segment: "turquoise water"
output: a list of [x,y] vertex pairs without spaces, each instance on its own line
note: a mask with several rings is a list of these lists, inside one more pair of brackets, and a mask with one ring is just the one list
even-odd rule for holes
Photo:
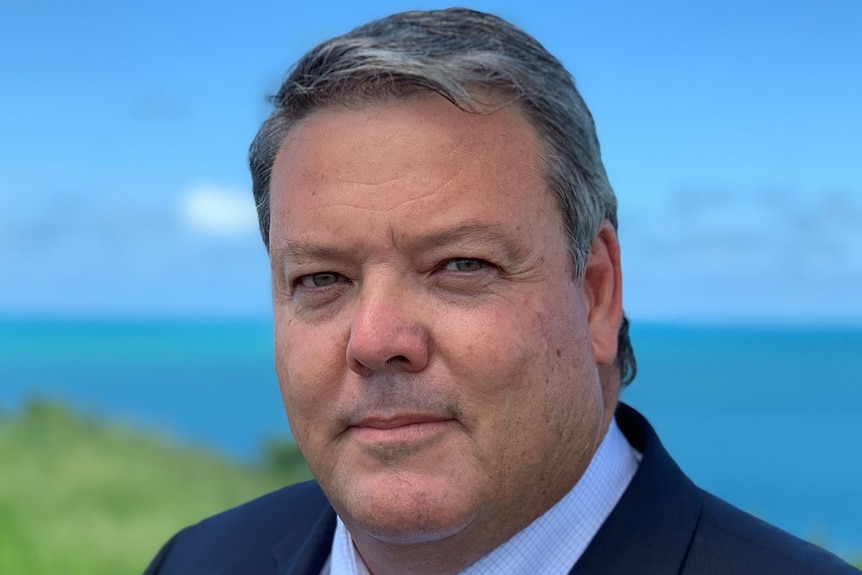
[[[682,468],[700,485],[739,506],[804,538],[813,538],[848,556],[862,552],[862,329],[729,329],[635,325],[632,334],[639,363],[639,376],[622,397],[647,415]],[[137,323],[35,322],[0,322],[0,407],[13,409],[34,393],[63,399],[85,409],[167,432],[188,441],[210,445],[241,458],[253,459],[263,438],[288,434],[273,369],[271,326],[264,322]]]
[[0,404],[15,407],[29,396],[42,395],[65,400],[86,410],[160,429],[189,441],[212,445],[239,457],[253,459],[261,441],[268,436],[286,436],[288,432],[273,367],[271,326],[260,322],[143,323],[29,322],[1,322],[0,327]]

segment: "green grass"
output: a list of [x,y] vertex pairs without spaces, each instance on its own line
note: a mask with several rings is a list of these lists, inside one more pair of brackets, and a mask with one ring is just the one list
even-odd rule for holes
[[276,442],[267,445],[268,466],[253,469],[196,447],[182,446],[158,436],[69,411],[57,403],[33,400],[16,415],[0,414],[0,575],[34,575],[62,573],[66,575],[140,574],[162,543],[179,528],[264,493],[310,476],[295,448]]

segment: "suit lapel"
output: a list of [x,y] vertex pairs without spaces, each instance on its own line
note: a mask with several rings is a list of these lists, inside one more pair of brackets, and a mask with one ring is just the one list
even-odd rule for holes
[[695,530],[702,506],[700,492],[671,459],[652,428],[642,416],[624,404],[620,404],[616,416],[618,424],[630,443],[643,454],[643,458],[631,483],[613,511],[569,574],[572,575],[628,575],[635,572],[641,575],[672,575],[680,572]]
[[[304,539],[299,536],[287,537],[280,542],[272,550],[276,559],[278,575],[319,575],[331,551],[331,546],[336,524],[336,514],[327,503],[321,509],[316,521]],[[296,518],[297,522],[301,523],[302,519]]]

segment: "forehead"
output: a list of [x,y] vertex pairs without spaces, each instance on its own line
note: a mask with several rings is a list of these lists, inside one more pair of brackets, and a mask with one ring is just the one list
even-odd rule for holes
[[423,225],[456,223],[465,219],[513,223],[519,214],[536,211],[537,204],[553,203],[544,180],[535,130],[519,110],[510,105],[479,113],[465,112],[444,99],[435,95],[355,107],[333,107],[314,113],[293,127],[277,157],[271,178],[271,200],[274,241],[281,234],[310,230],[309,222],[324,222],[339,214],[367,218],[367,224],[383,224],[395,218],[419,219]]

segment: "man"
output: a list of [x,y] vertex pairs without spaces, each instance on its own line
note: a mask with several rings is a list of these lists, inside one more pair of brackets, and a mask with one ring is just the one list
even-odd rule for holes
[[616,234],[616,201],[602,165],[593,122],[567,71],[533,39],[497,17],[465,10],[397,14],[315,47],[296,65],[274,99],[275,109],[252,143],[250,161],[262,232],[272,263],[277,374],[293,434],[317,481],[284,489],[181,531],[155,558],[148,573],[301,573],[446,574],[511,573],[800,574],[857,572],[838,559],[761,522],[698,490],[675,466],[644,419],[617,401],[621,386],[635,375],[622,306],[620,251]]

